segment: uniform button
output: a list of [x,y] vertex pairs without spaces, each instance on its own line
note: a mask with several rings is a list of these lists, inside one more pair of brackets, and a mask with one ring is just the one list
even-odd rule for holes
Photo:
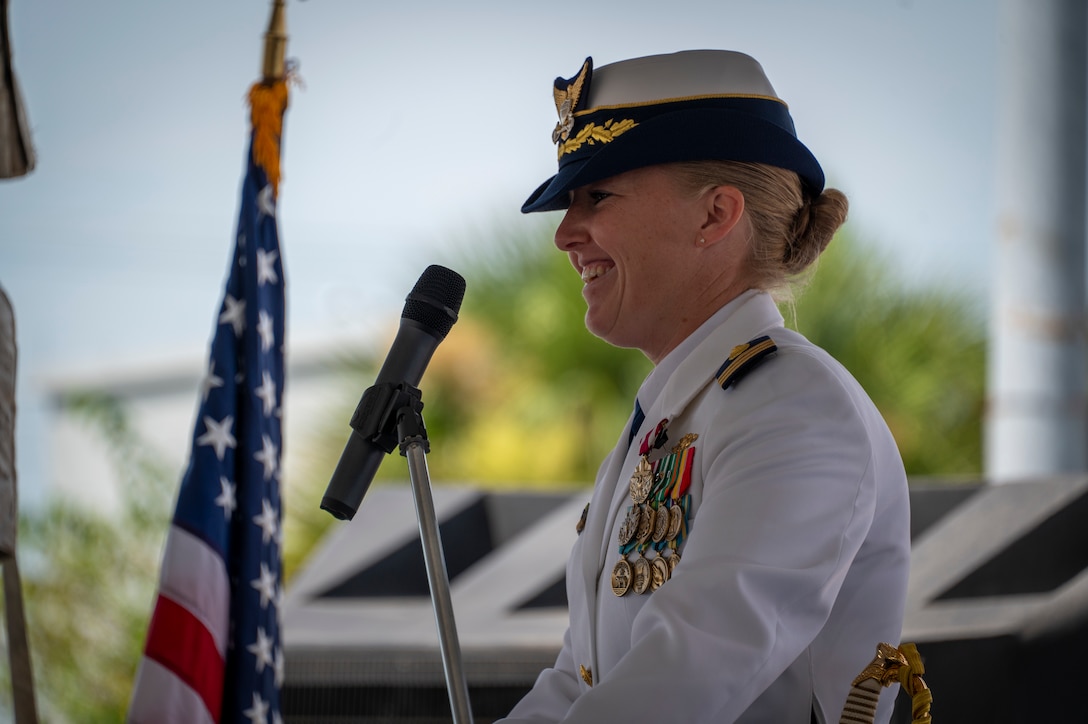
[[581,677],[586,684],[591,687],[593,686],[593,682],[591,669],[583,665],[580,665],[579,670]]

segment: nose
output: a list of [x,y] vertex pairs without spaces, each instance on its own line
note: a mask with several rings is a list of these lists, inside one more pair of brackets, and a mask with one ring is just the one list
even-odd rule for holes
[[565,212],[562,220],[555,231],[554,243],[559,250],[569,252],[578,245],[585,242],[588,238],[584,226],[573,203]]

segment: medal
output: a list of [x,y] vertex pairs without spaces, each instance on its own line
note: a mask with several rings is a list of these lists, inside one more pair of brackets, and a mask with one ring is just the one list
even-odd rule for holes
[[674,550],[670,556],[666,560],[669,570],[669,577],[671,578],[672,573],[680,561],[680,555]]
[[629,487],[630,495],[632,500],[636,505],[640,505],[647,500],[653,486],[654,479],[652,467],[649,462],[646,455],[643,455],[640,460],[630,480]]
[[650,587],[652,575],[651,564],[644,557],[640,555],[631,566],[632,574],[631,587],[636,593],[641,594],[645,593]]
[[662,505],[656,511],[654,521],[653,542],[659,543],[665,540],[670,528],[671,517],[670,509]]
[[682,507],[678,502],[668,509],[668,526],[666,534],[666,540],[671,541],[676,539],[681,530],[683,518],[683,512]]
[[651,584],[651,588],[654,592],[659,588],[669,579],[671,571],[665,558],[659,556],[654,558],[651,564],[651,573],[652,577]]
[[621,558],[614,566],[611,577],[611,584],[613,592],[617,597],[621,597],[627,593],[631,586],[632,574],[632,570],[631,566],[625,558]]
[[632,506],[628,511],[627,515],[619,530],[618,541],[621,548],[631,542],[634,538],[638,528],[640,517],[640,509],[636,506]]
[[644,544],[649,541],[654,531],[655,517],[655,511],[647,504],[642,504],[639,508],[640,513],[636,536],[639,543]]

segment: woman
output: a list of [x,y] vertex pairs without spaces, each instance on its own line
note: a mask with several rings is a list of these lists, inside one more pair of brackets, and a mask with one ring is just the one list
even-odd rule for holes
[[[800,335],[787,329],[771,296],[813,263],[846,217],[847,201],[839,191],[825,189],[821,166],[795,135],[791,118],[755,59],[731,51],[693,51],[629,60],[594,69],[589,58],[575,78],[556,80],[558,172],[529,198],[522,211],[567,209],[554,238],[583,278],[587,329],[611,344],[639,349],[656,364],[639,391],[633,419],[601,469],[566,572],[570,621],[561,654],[504,722],[766,722],[782,724],[837,721],[852,679],[872,660],[878,642],[898,643],[909,567],[908,506],[905,474],[893,438],[869,398],[844,368]],[[879,720],[888,720],[894,697],[883,696]]]

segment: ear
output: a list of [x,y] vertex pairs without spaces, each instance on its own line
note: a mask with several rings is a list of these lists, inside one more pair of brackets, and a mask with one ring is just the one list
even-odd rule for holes
[[707,190],[704,197],[704,205],[706,216],[700,231],[708,246],[725,239],[741,220],[745,209],[745,200],[743,194],[738,188],[728,185],[720,185]]

